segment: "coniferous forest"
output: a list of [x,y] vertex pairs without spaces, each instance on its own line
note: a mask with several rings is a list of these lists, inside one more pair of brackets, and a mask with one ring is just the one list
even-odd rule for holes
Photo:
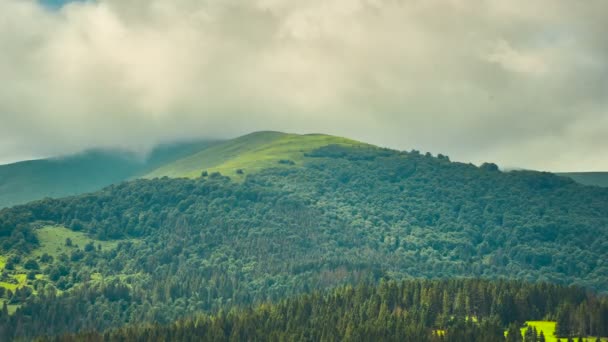
[[[527,319],[558,318],[558,326],[563,336],[602,336],[608,334],[608,300],[593,295],[579,288],[569,288],[543,283],[533,285],[511,281],[445,280],[441,281],[383,281],[378,285],[343,286],[326,293],[315,292],[280,301],[275,304],[262,304],[252,308],[230,310],[183,320],[167,325],[138,325],[109,331],[104,333],[88,332],[48,339],[54,341],[255,341],[261,340],[278,341],[459,341],[508,341],[524,341],[518,324]],[[530,338],[531,329],[525,341],[540,341],[540,332]],[[504,326],[510,327],[505,335]]]
[[[7,257],[1,281],[8,284],[23,272],[25,286],[0,287],[5,306],[0,321],[0,334],[8,339],[58,335],[80,332],[86,335],[66,335],[63,339],[185,340],[260,339],[264,336],[276,340],[364,339],[490,341],[502,338],[503,331],[536,319],[557,320],[560,335],[607,335],[608,248],[608,189],[584,186],[554,174],[524,171],[503,173],[493,164],[475,165],[451,162],[447,157],[362,146],[350,147],[332,145],[308,152],[303,163],[283,161],[273,168],[246,175],[242,182],[230,180],[230,175],[203,172],[197,179],[161,178],[125,182],[94,193],[59,199],[46,199],[0,211],[1,250]],[[40,231],[61,226],[89,240],[81,246],[66,238],[61,247],[41,254]],[[438,280],[465,277],[473,280]]]

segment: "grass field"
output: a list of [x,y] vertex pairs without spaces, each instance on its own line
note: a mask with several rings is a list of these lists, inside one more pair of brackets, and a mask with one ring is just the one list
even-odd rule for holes
[[[58,226],[47,226],[37,230],[36,233],[40,242],[40,246],[32,252],[33,257],[38,257],[46,253],[54,257],[64,253],[68,254],[73,250],[77,248],[83,248],[88,243],[93,242],[96,246],[101,245],[103,249],[111,249],[115,248],[119,241],[104,241],[92,239],[84,233],[76,232],[64,227]],[[66,246],[66,239],[70,238],[72,242],[72,247]]]
[[[166,176],[171,177],[183,177],[194,178],[199,177],[202,171],[219,172],[236,180],[241,180],[248,174],[254,173],[266,168],[286,166],[278,162],[282,160],[291,160],[297,165],[302,163],[304,159],[304,154],[320,147],[336,144],[353,146],[365,144],[349,139],[326,135],[318,134],[301,135],[276,132],[257,132],[210,147],[200,152],[164,166],[147,175],[146,178],[150,178]],[[235,173],[239,169],[244,170],[243,174]]]
[[[544,335],[547,342],[555,342],[559,340],[554,336],[556,324],[556,322],[550,321],[529,321],[525,323],[530,327],[535,327],[539,335],[542,330]],[[582,340],[588,342],[595,342],[597,337],[587,337]],[[524,335],[528,327],[522,327],[521,330],[522,335]],[[608,338],[602,338],[601,341],[604,342],[608,341]],[[560,341],[566,341],[566,338],[561,338]],[[576,337],[574,341],[579,341]]]

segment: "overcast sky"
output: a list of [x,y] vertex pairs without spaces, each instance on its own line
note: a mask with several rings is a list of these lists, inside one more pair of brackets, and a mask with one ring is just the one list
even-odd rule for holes
[[50,0],[46,6],[33,0],[0,0],[0,163],[42,156],[68,154],[95,147],[118,147],[143,152],[158,143],[193,137],[231,137],[257,130],[278,130],[292,132],[320,132],[339,135],[399,149],[416,149],[449,155],[454,160],[475,162],[492,161],[502,166],[559,171],[608,170],[608,1],[530,0],[305,0],[105,0],[66,3]]

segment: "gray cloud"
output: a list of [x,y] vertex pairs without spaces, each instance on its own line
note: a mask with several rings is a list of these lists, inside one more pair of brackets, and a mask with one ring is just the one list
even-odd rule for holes
[[608,47],[604,24],[608,19],[608,3],[602,0],[581,2],[545,0],[538,1],[380,0],[316,0],[301,2],[279,0],[225,1],[173,0],[104,0],[72,3],[52,11],[31,0],[3,0],[0,9],[0,162],[35,156],[73,153],[90,147],[119,147],[143,152],[157,143],[192,137],[228,137],[263,129],[337,134],[395,148],[427,150],[451,155],[452,159],[472,162],[495,161],[502,165],[551,170],[608,170],[608,159],[604,158],[608,143]]

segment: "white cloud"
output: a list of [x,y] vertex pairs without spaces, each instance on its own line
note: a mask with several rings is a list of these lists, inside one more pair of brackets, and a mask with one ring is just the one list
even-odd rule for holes
[[515,50],[506,40],[498,40],[492,49],[484,58],[490,62],[497,63],[505,69],[511,71],[529,74],[542,74],[547,72],[548,66],[546,61],[539,55],[532,52],[526,52]]
[[545,169],[574,170],[608,169],[608,160],[584,158],[585,153],[606,151],[608,143],[593,131],[607,131],[606,111],[608,87],[608,45],[603,38],[608,2],[537,1],[533,4],[523,1],[318,0],[302,2],[275,0],[240,1],[156,0],[105,0],[71,3],[57,11],[45,9],[32,0],[0,0],[0,137],[0,161],[29,156],[71,153],[90,147],[121,147],[142,151],[159,142],[198,136],[233,136],[255,130],[270,129],[339,134],[397,148],[429,150],[449,154],[453,159],[478,162],[490,160],[506,165]]

